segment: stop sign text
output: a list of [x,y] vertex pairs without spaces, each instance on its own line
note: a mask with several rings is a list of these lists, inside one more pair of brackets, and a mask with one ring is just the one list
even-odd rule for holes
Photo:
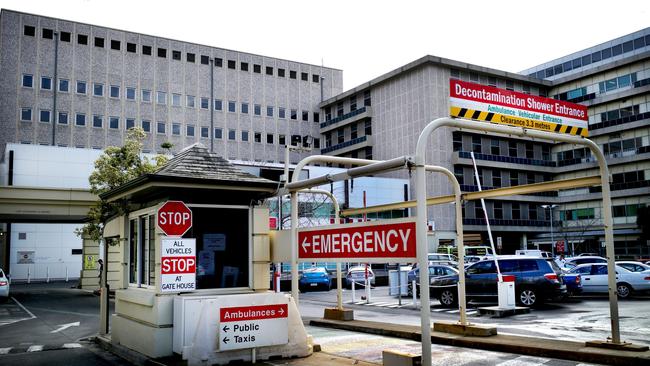
[[159,208],[157,215],[157,220],[158,226],[167,236],[182,236],[192,227],[192,212],[183,201],[168,201]]

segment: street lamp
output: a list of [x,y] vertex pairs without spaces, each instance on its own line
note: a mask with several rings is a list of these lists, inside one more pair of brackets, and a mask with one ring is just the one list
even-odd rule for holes
[[542,209],[547,209],[548,207],[550,214],[550,222],[551,242],[551,251],[553,256],[555,256],[555,244],[553,234],[553,215],[552,211],[554,207],[555,208],[559,206],[555,204],[551,204],[553,205],[541,205]]

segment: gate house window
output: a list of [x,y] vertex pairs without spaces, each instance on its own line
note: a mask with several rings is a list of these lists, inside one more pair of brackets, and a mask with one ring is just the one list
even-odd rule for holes
[[231,206],[226,208],[222,207],[198,207],[190,205],[193,217],[192,227],[183,237],[196,239],[197,267],[196,280],[197,290],[206,289],[245,287],[250,287],[249,273],[252,265],[250,258],[249,219],[249,207],[234,208]]
[[129,283],[140,286],[155,285],[155,215],[145,215],[130,220],[129,231]]

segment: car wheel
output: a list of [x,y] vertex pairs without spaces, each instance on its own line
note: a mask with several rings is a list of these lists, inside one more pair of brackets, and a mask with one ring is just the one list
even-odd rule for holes
[[445,307],[453,307],[456,303],[456,293],[452,290],[448,289],[444,289],[440,294],[439,300],[441,304]]
[[530,288],[525,288],[519,291],[518,300],[521,304],[525,306],[530,307],[537,305],[540,302],[537,296],[537,294],[535,290]]
[[618,285],[617,283],[617,293],[619,298],[624,299],[629,298],[631,295],[632,291],[631,287],[627,284],[623,283],[619,283]]

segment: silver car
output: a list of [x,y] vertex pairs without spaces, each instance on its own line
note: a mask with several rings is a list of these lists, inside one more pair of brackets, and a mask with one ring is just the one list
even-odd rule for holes
[[5,275],[2,269],[0,267],[0,301],[5,302],[8,300],[9,296],[9,289],[10,285],[9,280]]

